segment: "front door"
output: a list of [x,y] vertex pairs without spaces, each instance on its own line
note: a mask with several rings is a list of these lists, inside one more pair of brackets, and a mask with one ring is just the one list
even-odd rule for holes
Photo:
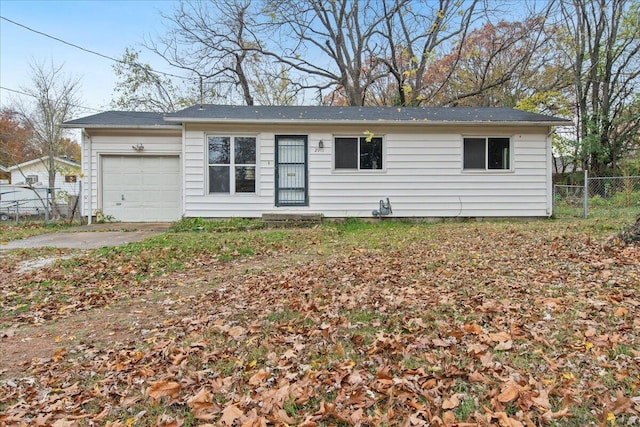
[[307,136],[287,136],[277,135],[275,138],[275,206],[308,206],[307,151]]

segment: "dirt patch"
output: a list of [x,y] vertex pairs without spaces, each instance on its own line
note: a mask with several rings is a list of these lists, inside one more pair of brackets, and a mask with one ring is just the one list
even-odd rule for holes
[[91,349],[117,348],[123,345],[144,342],[148,335],[162,327],[167,316],[177,317],[186,316],[192,311],[193,295],[202,294],[211,289],[211,283],[215,283],[223,279],[228,280],[249,270],[259,270],[270,264],[267,259],[245,259],[232,263],[228,263],[225,269],[215,266],[188,273],[181,272],[149,280],[149,292],[131,299],[124,298],[108,306],[80,312],[34,325],[13,325],[0,331],[0,379],[19,378],[28,376],[33,364],[46,364],[62,352],[71,356],[80,355]]
[[23,273],[40,269],[48,266],[59,260],[69,259],[73,257],[73,255],[69,255],[65,256],[60,256],[44,257],[32,259],[25,260],[19,263],[16,273]]
[[[120,302],[108,307],[77,313],[68,317],[49,321],[36,325],[17,327],[13,326],[0,332],[0,378],[20,377],[27,375],[30,363],[46,363],[54,357],[57,352],[64,351],[71,354],[84,352],[89,348],[102,348],[124,344],[130,344],[143,339],[147,332],[162,325],[162,317],[166,315],[162,300],[157,301],[146,296]],[[174,313],[189,309],[176,303],[172,300],[171,305]],[[175,289],[168,289],[172,293]]]

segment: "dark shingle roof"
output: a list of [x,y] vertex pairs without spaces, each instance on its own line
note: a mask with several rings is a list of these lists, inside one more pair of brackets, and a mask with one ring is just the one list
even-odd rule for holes
[[63,127],[78,128],[168,128],[175,127],[176,123],[169,123],[164,121],[164,113],[150,112],[136,112],[114,111],[105,112],[65,122]]
[[172,123],[193,122],[238,122],[307,123],[312,122],[353,123],[357,122],[386,123],[449,124],[473,124],[477,123],[490,124],[512,124],[517,123],[547,125],[566,125],[571,123],[566,120],[559,118],[507,108],[435,107],[431,108],[413,107],[345,107],[323,106],[238,106],[205,105],[190,107],[175,113],[166,113],[165,120]]
[[65,122],[63,126],[71,128],[170,128],[175,129],[185,122],[232,123],[316,123],[350,124],[359,123],[400,124],[432,124],[436,125],[477,124],[510,125],[518,124],[543,125],[547,126],[572,124],[565,119],[507,108],[435,107],[431,108],[413,107],[345,107],[323,106],[244,106],[205,105],[195,106],[173,113],[109,111]]

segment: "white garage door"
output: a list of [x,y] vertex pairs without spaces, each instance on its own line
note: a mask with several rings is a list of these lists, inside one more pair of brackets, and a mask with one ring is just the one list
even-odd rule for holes
[[178,220],[181,214],[180,184],[181,180],[179,158],[175,156],[102,156],[102,209],[104,214],[112,216],[116,221],[143,222],[166,221]]

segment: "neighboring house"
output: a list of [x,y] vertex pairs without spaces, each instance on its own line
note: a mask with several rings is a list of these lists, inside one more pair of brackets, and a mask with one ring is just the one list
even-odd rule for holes
[[123,221],[157,221],[176,220],[182,217],[259,217],[266,213],[315,213],[330,217],[371,217],[381,200],[390,199],[394,217],[546,217],[552,215],[552,156],[550,136],[553,127],[571,125],[567,120],[505,108],[319,107],[226,106],[203,105],[168,114],[133,112],[107,112],[67,122],[66,127],[82,129],[83,207],[84,214],[90,217],[98,212]]
[[[11,176],[11,181],[12,185],[26,185],[34,187],[48,187],[49,183],[48,164],[48,157],[43,157],[12,166],[9,169]],[[57,193],[63,191],[70,195],[78,195],[80,186],[79,184],[81,172],[80,164],[68,159],[55,157],[55,164],[56,171],[55,184],[55,189]]]

